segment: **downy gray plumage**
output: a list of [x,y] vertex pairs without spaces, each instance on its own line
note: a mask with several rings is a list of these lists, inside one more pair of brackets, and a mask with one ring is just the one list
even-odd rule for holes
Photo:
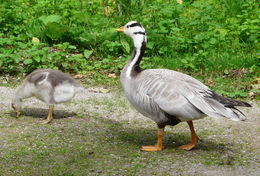
[[48,115],[47,120],[43,121],[43,123],[50,123],[53,118],[54,104],[66,102],[72,99],[75,95],[75,94],[80,91],[84,89],[79,83],[69,76],[61,71],[49,69],[38,69],[29,74],[25,79],[21,85],[16,90],[14,97],[12,101],[12,107],[16,112],[16,117],[18,118],[20,114],[22,107],[22,100],[33,96],[44,102],[49,105],[49,111]]

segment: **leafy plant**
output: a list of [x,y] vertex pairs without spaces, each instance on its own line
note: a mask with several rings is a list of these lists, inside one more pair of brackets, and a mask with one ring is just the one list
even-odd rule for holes
[[10,73],[14,74],[27,73],[38,68],[53,68],[73,72],[84,72],[93,71],[106,74],[112,72],[119,73],[131,53],[132,47],[131,41],[128,37],[118,34],[114,29],[131,20],[137,20],[146,28],[148,36],[147,50],[142,64],[143,68],[156,68],[160,67],[172,69],[181,69],[192,73],[201,72],[216,72],[223,73],[223,70],[228,70],[246,68],[250,71],[252,78],[259,76],[259,56],[257,52],[259,48],[260,24],[259,3],[255,0],[240,0],[236,1],[228,0],[193,0],[185,1],[181,4],[175,1],[149,0],[132,1],[128,0],[113,0],[105,1],[91,0],[87,1],[57,0],[53,1],[45,0],[34,1],[28,0],[15,0],[11,1],[1,1],[0,6],[0,58],[0,74]]

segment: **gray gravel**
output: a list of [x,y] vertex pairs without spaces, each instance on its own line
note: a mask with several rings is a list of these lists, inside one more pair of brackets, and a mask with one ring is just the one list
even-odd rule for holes
[[[201,175],[234,175],[238,176],[251,175],[260,175],[260,137],[259,132],[260,128],[260,113],[259,102],[248,102],[253,104],[253,108],[238,108],[241,110],[247,115],[248,119],[243,122],[236,122],[225,119],[217,119],[208,117],[194,122],[197,133],[212,129],[212,124],[214,124],[225,129],[225,134],[221,136],[216,136],[212,134],[207,135],[203,140],[211,141],[217,138],[229,141],[232,139],[232,143],[242,143],[246,140],[254,141],[256,152],[252,159],[252,163],[248,166],[244,167],[244,166],[234,168],[230,168],[217,166],[205,166],[201,164],[195,164],[184,166],[174,166],[176,168],[181,167],[185,170],[181,174],[188,175],[198,175],[197,171],[199,170]],[[59,118],[59,116],[64,116],[64,110],[66,115],[71,116],[76,113],[81,112],[80,114],[86,114],[90,115],[96,112],[102,115],[103,118],[108,118],[123,123],[128,123],[132,125],[138,124],[138,126],[142,126],[146,128],[152,128],[156,129],[156,127],[149,119],[144,117],[133,109],[125,98],[122,92],[119,91],[115,92],[102,93],[103,88],[89,88],[78,94],[76,96],[71,102],[57,105],[55,109],[54,118]],[[45,117],[48,106],[35,98],[31,98],[24,101],[24,108],[30,109],[30,113],[35,113],[37,112],[40,117]],[[10,105],[15,89],[6,87],[0,87],[0,111],[10,111],[11,109]],[[167,127],[166,130],[176,130],[176,134],[181,129],[179,126],[187,125],[184,123],[175,127]],[[168,163],[161,163],[163,168],[168,168],[174,167]],[[232,136],[234,129],[238,131],[237,136]],[[188,127],[185,132],[189,133]],[[145,174],[149,173],[148,169]],[[40,112],[39,109],[43,109]]]

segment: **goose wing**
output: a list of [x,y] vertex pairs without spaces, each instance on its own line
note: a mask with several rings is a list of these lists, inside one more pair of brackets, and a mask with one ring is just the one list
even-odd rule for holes
[[[245,116],[238,110],[234,106],[231,99],[227,99],[221,96],[216,97],[217,94],[215,93],[206,86],[199,81],[185,74],[178,72],[169,70],[161,69],[146,70],[146,78],[141,85],[147,84],[143,90],[161,109],[169,114],[177,116],[183,120],[190,120],[197,119],[203,117],[203,114],[214,117],[224,117],[229,118],[233,120],[245,120]],[[230,101],[228,104],[228,100]]]

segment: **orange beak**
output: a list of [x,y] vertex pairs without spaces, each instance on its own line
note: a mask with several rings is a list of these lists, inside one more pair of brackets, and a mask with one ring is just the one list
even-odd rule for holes
[[121,27],[116,29],[116,31],[120,32],[124,32],[124,26]]

